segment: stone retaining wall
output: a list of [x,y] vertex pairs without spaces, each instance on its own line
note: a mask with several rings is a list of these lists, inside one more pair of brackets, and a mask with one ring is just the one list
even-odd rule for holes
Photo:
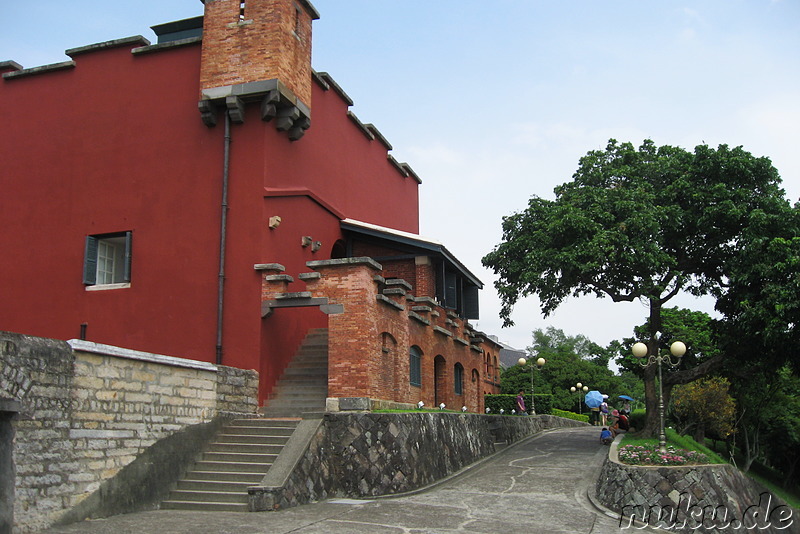
[[398,414],[360,413],[327,413],[305,453],[301,456],[286,480],[274,486],[265,486],[250,489],[250,507],[255,511],[280,509],[332,497],[348,497],[359,498],[406,492],[423,487],[443,478],[497,451],[497,442],[512,443],[551,428],[585,426],[580,422],[552,416],[515,417],[505,416],[427,412]]
[[596,487],[596,498],[600,503],[621,515],[621,527],[632,525],[632,520],[676,532],[703,532],[726,533],[757,532],[770,533],[800,533],[800,519],[797,512],[729,464],[670,467],[630,466],[618,462],[615,442],[603,466]]
[[195,361],[128,350],[76,340],[65,342],[0,332],[0,397],[18,401],[20,408],[14,425],[16,434],[13,446],[16,487],[13,511],[15,531],[22,533],[42,529],[58,521],[69,521],[156,506],[172,477],[177,477],[224,417],[257,411],[257,373]]

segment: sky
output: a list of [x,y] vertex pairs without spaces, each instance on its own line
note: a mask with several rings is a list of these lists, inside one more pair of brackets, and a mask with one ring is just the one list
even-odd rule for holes
[[[599,1],[595,0],[311,0],[322,17],[314,22],[312,67],[328,73],[355,102],[351,109],[364,123],[373,123],[393,146],[392,156],[409,164],[420,177],[420,235],[441,242],[485,284],[481,297],[481,318],[472,325],[517,349],[530,346],[534,329],[557,328],[572,336],[580,334],[601,345],[632,335],[634,326],[644,323],[648,310],[639,302],[623,304],[592,297],[571,298],[545,319],[534,297],[519,302],[513,311],[514,328],[502,328],[493,273],[482,267],[481,258],[500,242],[502,217],[524,210],[531,196],[554,199],[553,187],[571,180],[581,157],[591,150],[603,149],[610,138],[639,145],[643,139],[692,150],[697,144],[741,146],[756,156],[769,156],[782,177],[788,200],[800,200],[800,0]],[[136,34],[156,42],[151,25],[202,15],[201,0],[36,0],[0,0],[0,60],[14,60],[27,68],[69,60],[64,50]],[[670,304],[713,313],[713,300],[680,296]]]

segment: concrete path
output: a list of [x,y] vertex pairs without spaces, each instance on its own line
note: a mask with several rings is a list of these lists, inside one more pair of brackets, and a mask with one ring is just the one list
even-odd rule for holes
[[594,507],[587,496],[587,490],[593,489],[602,460],[609,448],[599,443],[599,434],[596,428],[583,427],[543,433],[503,451],[435,486],[411,495],[370,500],[333,499],[277,512],[241,513],[158,511],[128,514],[49,529],[48,534],[175,534],[326,533],[368,534],[467,533],[538,533],[587,533],[598,534],[632,532],[632,529],[621,529],[617,518]]

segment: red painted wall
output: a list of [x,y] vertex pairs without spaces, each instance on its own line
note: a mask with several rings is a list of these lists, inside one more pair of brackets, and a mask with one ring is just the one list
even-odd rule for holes
[[[223,126],[204,127],[197,109],[200,50],[199,44],[134,56],[126,46],[75,56],[76,68],[0,81],[0,152],[2,204],[0,215],[0,249],[6,254],[0,268],[0,329],[59,339],[78,338],[81,323],[87,323],[88,340],[135,349],[207,361],[215,360]],[[302,326],[282,328],[263,327],[260,315],[260,277],[253,264],[281,262],[293,276],[305,270],[305,261],[329,258],[333,243],[340,238],[339,217],[351,218],[412,232],[418,231],[418,182],[401,174],[387,161],[385,147],[378,141],[369,141],[347,116],[347,104],[333,91],[326,91],[314,83],[312,101],[312,126],[301,140],[292,142],[271,123],[259,120],[257,103],[248,106],[245,123],[232,125],[229,203],[225,283],[224,364],[276,373],[301,337]],[[132,287],[105,291],[86,291],[82,279],[85,235],[133,230]],[[316,254],[299,245],[304,234],[324,244]],[[284,222],[274,231],[266,226],[271,215],[280,215]],[[304,316],[296,320],[317,327],[324,318]]]

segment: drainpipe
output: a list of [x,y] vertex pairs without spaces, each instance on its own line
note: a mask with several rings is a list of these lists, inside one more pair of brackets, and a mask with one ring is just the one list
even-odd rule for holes
[[216,359],[216,364],[222,364],[223,358],[222,330],[223,326],[225,264],[226,239],[226,229],[228,205],[227,201],[228,191],[229,165],[230,155],[231,132],[230,123],[231,125],[230,113],[225,111],[224,148],[222,187],[220,243],[220,259],[219,264],[218,287],[217,328]]

